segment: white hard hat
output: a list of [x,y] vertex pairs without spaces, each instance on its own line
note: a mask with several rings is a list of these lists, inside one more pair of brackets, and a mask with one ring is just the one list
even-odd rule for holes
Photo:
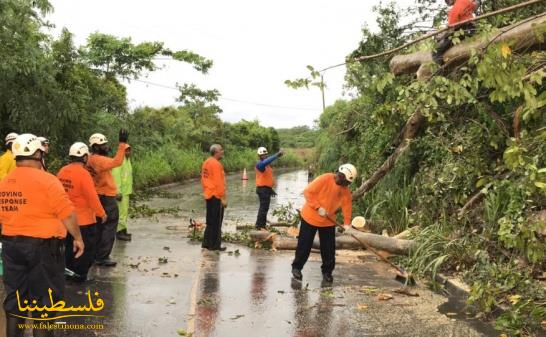
[[264,147],[259,147],[257,151],[257,154],[260,155],[267,155],[268,153],[267,149]]
[[16,133],[13,132],[6,135],[5,140],[5,144],[7,145],[15,140],[19,135]]
[[80,157],[82,157],[87,154],[88,155],[89,154],[89,150],[87,145],[85,143],[81,142],[76,142],[70,147],[69,152],[69,156]]
[[32,156],[37,150],[46,151],[39,139],[35,135],[31,134],[22,134],[17,137],[13,143],[12,148],[13,153],[15,157],[22,156]]
[[107,143],[109,143],[105,135],[98,133],[96,133],[90,136],[89,141],[90,146],[96,145],[94,144],[101,145]]
[[338,171],[344,174],[347,181],[351,182],[355,181],[354,180],[357,176],[357,170],[354,165],[350,164],[344,164],[339,167]]
[[45,145],[48,144],[49,144],[49,140],[45,137],[39,136],[41,137],[37,137],[40,142]]

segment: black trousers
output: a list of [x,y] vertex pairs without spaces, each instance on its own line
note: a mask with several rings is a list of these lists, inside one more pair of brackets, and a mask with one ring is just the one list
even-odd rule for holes
[[452,47],[453,47],[453,43],[451,38],[455,31],[463,30],[464,34],[460,35],[459,38],[461,41],[468,37],[472,36],[475,31],[475,27],[473,23],[468,23],[457,28],[453,31],[450,31],[440,36],[437,41],[438,44],[436,49],[433,53],[433,60],[437,63],[441,65],[444,63],[443,58],[443,54]]
[[221,203],[221,200],[215,197],[206,200],[206,224],[202,246],[204,248],[211,250],[216,250],[220,249],[221,245],[221,229],[223,218],[224,212],[224,208]]
[[335,226],[323,227],[316,227],[301,219],[300,230],[298,238],[298,242],[292,267],[299,270],[302,270],[309,257],[312,248],[313,242],[317,230],[319,234],[322,263],[321,269],[323,274],[331,274],[335,267]]
[[[23,316],[27,316],[29,311],[19,311],[16,292],[19,293],[21,305],[25,307],[24,300],[28,300],[29,305],[35,299],[38,306],[51,306],[48,289],[52,288],[52,296],[54,301],[63,299],[65,285],[64,268],[65,264],[64,245],[64,240],[58,239],[42,239],[19,236],[15,237],[2,237],[2,259],[4,271],[3,278],[6,296],[3,303],[4,309],[7,313]],[[37,317],[43,312],[35,312],[31,313]],[[55,313],[47,313],[51,316]]]
[[259,208],[257,218],[255,225],[257,229],[264,228],[266,227],[267,218],[267,214],[270,206],[271,197],[274,193],[272,188],[267,186],[260,186],[256,188],[256,192],[259,198]]
[[107,221],[103,224],[100,218],[97,218],[96,237],[96,247],[95,260],[103,260],[108,259],[112,250],[114,244],[119,218],[119,211],[117,201],[115,197],[100,195],[99,196],[100,201],[107,215]]
[[72,271],[85,278],[87,275],[89,270],[93,263],[95,257],[96,235],[96,224],[92,224],[94,225],[80,226],[80,231],[84,242],[85,248],[84,253],[77,260],[74,256],[73,247],[73,237],[67,233],[65,254],[66,267]]

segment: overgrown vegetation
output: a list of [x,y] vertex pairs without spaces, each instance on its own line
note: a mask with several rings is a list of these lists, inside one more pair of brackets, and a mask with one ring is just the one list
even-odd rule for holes
[[[280,140],[276,129],[263,127],[256,121],[243,121],[232,124],[220,120],[221,110],[217,103],[220,93],[216,90],[203,90],[192,84],[179,85],[179,96],[175,105],[158,109],[143,107],[130,112],[127,103],[126,89],[120,80],[132,80],[157,69],[154,58],[159,56],[190,64],[199,72],[206,74],[213,64],[211,60],[187,50],[173,51],[159,41],[133,43],[130,38],[121,38],[97,32],[89,36],[86,45],[74,46],[72,34],[65,28],[58,37],[49,36],[46,16],[53,9],[47,0],[7,0],[0,2],[0,117],[0,136],[13,131],[20,133],[28,132],[49,138],[51,142],[51,152],[47,159],[49,171],[56,172],[65,161],[69,146],[76,141],[86,142],[91,134],[98,132],[105,134],[115,149],[119,127],[128,128],[134,153],[133,160],[136,187],[150,186],[198,175],[201,164],[211,144],[220,142],[227,149],[224,164],[228,171],[252,167],[257,158],[254,152],[257,147],[265,146],[273,152],[280,148]],[[286,166],[302,166],[304,161],[290,153],[275,164]]]
[[281,140],[281,147],[286,148],[313,148],[315,145],[315,138],[317,134],[317,130],[312,129],[307,126],[298,126],[291,128],[277,129],[277,131]]
[[[363,214],[381,224],[381,228],[395,233],[417,224],[423,229],[417,234],[418,248],[404,263],[413,273],[432,276],[439,272],[458,273],[470,284],[472,291],[469,302],[477,305],[485,317],[490,319],[492,306],[501,305],[507,310],[495,320],[496,328],[509,335],[533,335],[543,330],[546,317],[546,292],[543,282],[538,280],[546,268],[546,230],[544,220],[546,209],[546,89],[544,84],[546,53],[539,51],[513,52],[511,43],[491,43],[486,49],[476,51],[465,64],[446,72],[438,72],[430,81],[416,81],[413,75],[395,76],[389,72],[388,59],[380,58],[360,63],[356,62],[347,64],[346,85],[355,94],[353,99],[335,102],[320,116],[317,143],[317,165],[320,171],[332,171],[342,162],[353,162],[360,170],[363,178],[356,181],[356,186],[376,171],[398,145],[398,136],[407,119],[418,110],[426,117],[426,124],[421,132],[383,180],[354,204],[355,214]],[[379,31],[363,27],[363,39],[349,57],[374,54],[400,45],[430,29],[424,26],[441,23],[445,17],[444,1],[416,0],[411,9],[401,9],[389,3],[376,8]],[[546,4],[541,4],[478,22],[476,36],[485,35],[501,27],[545,11]],[[482,8],[485,12],[515,4],[520,1],[507,0],[503,1],[483,1]],[[287,82],[292,87],[307,86],[318,75],[311,66],[311,79]],[[433,41],[426,41],[405,51],[428,50],[434,47]],[[546,30],[544,25],[535,29],[537,33]],[[466,205],[476,195],[476,202]],[[407,13],[414,14],[409,20]]]

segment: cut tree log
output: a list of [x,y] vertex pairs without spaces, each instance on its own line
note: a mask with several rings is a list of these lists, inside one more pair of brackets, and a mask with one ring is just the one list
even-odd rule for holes
[[[492,43],[504,42],[510,44],[512,51],[516,52],[529,49],[540,50],[546,49],[546,43],[543,41],[546,36],[546,12],[528,19],[500,29],[499,31],[487,37],[461,43],[449,49],[443,56],[446,69],[450,68],[458,65],[469,58],[473,51],[479,51],[485,49]],[[404,55],[398,55],[392,58],[390,62],[390,70],[394,75],[398,75],[419,72],[419,76],[423,79],[431,72],[426,69],[420,69],[421,65],[432,62],[432,56],[430,51],[423,51]]]
[[267,223],[272,227],[290,227],[297,226],[298,223],[296,221],[296,223],[278,222],[267,220]]
[[352,228],[347,228],[344,234],[353,235],[363,242],[370,246],[370,247],[388,252],[392,254],[401,255],[409,255],[411,251],[415,249],[416,245],[415,241],[411,240],[399,239],[392,237],[387,237],[380,235],[368,233],[363,233]]
[[250,230],[248,234],[251,240],[255,242],[267,241],[267,240],[271,239],[271,236],[275,234],[265,230]]
[[415,234],[420,231],[420,226],[413,226],[415,227],[408,228],[408,229],[403,231],[398,234],[393,236],[394,238],[399,239],[406,239],[411,236]]
[[[352,237],[347,235],[336,236],[336,249],[354,250],[358,250],[363,249],[362,245],[356,240]],[[298,239],[294,238],[277,236],[271,241],[273,242],[272,247],[278,250],[295,250],[297,246]],[[313,242],[312,249],[320,250],[320,242],[318,237],[316,237]]]
[[[343,249],[354,250],[363,249],[362,245],[351,236],[354,235],[359,239],[375,249],[385,251],[391,254],[402,255],[408,255],[415,247],[415,241],[411,240],[399,239],[391,237],[385,237],[380,235],[368,233],[363,233],[354,229],[347,229],[345,233],[336,237],[336,249]],[[249,235],[252,240],[256,242],[261,242],[268,241],[272,242],[272,248],[279,250],[295,250],[297,246],[297,238],[282,237],[266,231],[251,231]],[[317,236],[313,243],[313,249],[320,249],[320,242]]]

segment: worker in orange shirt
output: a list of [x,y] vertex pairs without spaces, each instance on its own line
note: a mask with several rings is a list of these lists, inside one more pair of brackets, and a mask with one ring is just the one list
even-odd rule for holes
[[71,272],[66,276],[76,282],[85,282],[87,279],[88,272],[93,263],[95,255],[96,237],[96,217],[101,218],[101,222],[105,223],[107,219],[105,211],[99,200],[92,177],[88,171],[84,167],[88,160],[89,156],[89,150],[86,144],[80,142],[76,142],[69,148],[69,157],[70,163],[62,168],[57,175],[75,208],[78,223],[84,243],[87,248],[81,257],[76,258],[72,249],[74,239],[72,235],[67,235],[65,252],[66,268]]
[[[474,13],[480,6],[480,1],[466,0],[445,0],[446,4],[452,7],[448,14],[448,26],[452,26],[472,18],[474,17]],[[438,65],[444,65],[443,54],[453,46],[452,38],[453,34],[453,31],[449,31],[445,34],[439,36],[437,48],[433,53],[433,59]],[[457,27],[456,30],[463,29],[465,33],[458,38],[462,40],[466,37],[470,36],[475,32],[475,27],[473,23],[468,23]]]
[[16,168],[15,158],[12,152],[12,144],[19,134],[14,133],[9,133],[5,138],[5,151],[0,158],[0,181],[12,171]]
[[348,186],[353,182],[357,175],[357,169],[351,164],[345,164],[340,166],[336,173],[327,173],[318,177],[309,184],[304,191],[305,203],[301,212],[301,222],[295,256],[292,266],[292,275],[297,281],[302,281],[302,270],[309,256],[315,235],[319,233],[323,280],[330,284],[333,280],[332,272],[335,266],[335,214],[341,207],[345,226],[349,226],[352,214],[352,197]]
[[[81,256],[84,251],[84,245],[76,219],[74,208],[58,179],[42,169],[42,160],[44,148],[35,135],[24,134],[17,137],[12,146],[16,161],[17,168],[0,182],[0,222],[2,226],[2,259],[4,272],[3,279],[6,297],[4,301],[4,309],[6,313],[6,331],[8,337],[23,336],[24,332],[18,325],[24,323],[29,311],[20,309],[19,303],[24,306],[25,300],[32,307],[49,307],[53,303],[63,300],[65,283],[64,276],[64,237],[67,231],[74,237],[73,249],[76,257]],[[41,330],[35,329],[33,336],[53,336],[54,330]],[[32,315],[38,319],[43,312],[33,311]],[[55,312],[48,312],[50,318]],[[48,289],[52,290],[51,299]]]
[[221,228],[225,207],[227,207],[227,201],[225,181],[225,175],[223,166],[220,161],[224,155],[224,151],[221,145],[215,144],[210,147],[210,152],[211,156],[202,164],[201,181],[204,192],[204,197],[206,201],[206,225],[202,247],[209,250],[223,251],[227,248],[221,246]]
[[271,199],[272,196],[276,195],[273,189],[274,182],[273,171],[270,165],[271,163],[282,156],[284,152],[280,151],[273,155],[268,157],[268,150],[264,147],[260,147],[257,152],[260,160],[255,166],[256,176],[256,192],[259,198],[259,208],[256,223],[256,229],[262,229],[266,227],[267,217]]
[[107,139],[103,134],[97,133],[92,135],[89,140],[91,151],[92,153],[87,162],[87,167],[91,170],[97,192],[102,205],[107,215],[107,219],[104,223],[100,218],[97,218],[97,241],[95,257],[95,264],[99,266],[112,267],[116,266],[116,262],[110,259],[110,254],[114,244],[119,218],[119,212],[116,198],[118,191],[112,173],[112,169],[122,165],[127,147],[128,134],[127,131],[122,129],[119,133],[119,143],[115,158],[109,158],[108,154],[110,150]]

